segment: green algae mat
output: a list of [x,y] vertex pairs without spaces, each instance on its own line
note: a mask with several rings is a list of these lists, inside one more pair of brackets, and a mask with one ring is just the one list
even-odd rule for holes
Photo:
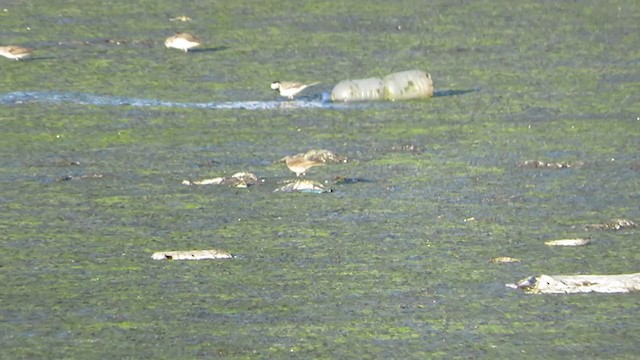
[[[232,2],[7,1],[0,8],[0,46],[13,45],[36,49],[29,60],[0,59],[0,333],[3,359],[201,358],[258,359],[446,359],[573,358],[634,359],[640,351],[637,294],[530,295],[504,286],[535,274],[621,274],[639,271],[638,227],[593,227],[620,219],[636,224],[640,219],[640,31],[638,1],[526,2],[486,1],[412,1],[359,3],[338,1]],[[341,80],[370,78],[416,68],[432,74],[435,97],[426,100],[341,104],[322,101]],[[315,167],[302,178],[326,185],[333,191],[321,194],[273,192],[295,176],[280,159],[313,149],[327,149],[347,157],[347,162]],[[159,251],[221,249],[234,258],[196,261],[154,260],[151,255]],[[224,177],[241,172],[253,173],[261,181],[246,187],[183,185],[183,181]],[[289,102],[269,88],[276,81],[320,82]],[[197,35],[203,45],[186,52],[164,47],[165,39],[182,30]],[[551,239],[589,239],[588,247],[545,246]],[[514,258],[513,262],[491,261],[497,258]]]

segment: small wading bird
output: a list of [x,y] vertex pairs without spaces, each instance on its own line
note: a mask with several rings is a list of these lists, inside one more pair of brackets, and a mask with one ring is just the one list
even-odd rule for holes
[[186,52],[190,49],[197,46],[201,45],[201,40],[197,37],[191,34],[184,32],[179,32],[172,36],[168,37],[165,41],[165,46],[168,48],[174,48],[182,50]]
[[0,46],[0,55],[6,57],[10,59],[20,60],[26,58],[30,56],[34,50],[33,49],[25,48],[17,46]]
[[299,177],[305,174],[308,169],[315,166],[321,166],[326,164],[322,161],[316,160],[310,160],[303,157],[285,157],[285,162],[287,166],[292,172],[296,173],[296,176]]
[[271,85],[271,89],[278,91],[281,96],[288,97],[288,99],[292,100],[296,94],[297,94],[308,87],[313,86],[319,84],[319,82],[315,82],[310,84],[306,84],[295,82],[288,82],[284,81],[282,82],[278,81],[274,81]]

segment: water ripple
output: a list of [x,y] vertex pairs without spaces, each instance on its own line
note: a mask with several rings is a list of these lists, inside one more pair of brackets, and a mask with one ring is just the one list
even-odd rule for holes
[[85,105],[110,106],[164,107],[183,108],[210,109],[233,109],[262,110],[296,108],[322,108],[327,109],[344,108],[348,106],[350,108],[362,106],[353,104],[337,103],[326,101],[327,97],[323,95],[322,99],[301,100],[287,101],[231,101],[200,103],[184,103],[160,100],[98,95],[74,92],[24,92],[20,91],[0,95],[0,104],[4,105],[13,104],[18,104],[30,102],[45,103],[63,103],[67,102]]

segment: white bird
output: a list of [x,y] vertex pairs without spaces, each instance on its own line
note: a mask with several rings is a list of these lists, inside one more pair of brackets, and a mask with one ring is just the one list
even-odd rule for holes
[[289,100],[293,99],[296,94],[309,87],[319,84],[321,82],[316,82],[309,84],[299,83],[297,82],[275,81],[271,84],[271,88],[276,91],[278,91],[281,96],[288,97]]

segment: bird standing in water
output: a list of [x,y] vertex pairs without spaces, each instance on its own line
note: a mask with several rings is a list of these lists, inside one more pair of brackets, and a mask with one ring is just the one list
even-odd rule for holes
[[191,34],[184,32],[179,32],[172,36],[168,37],[165,41],[165,46],[168,48],[174,48],[182,50],[186,52],[190,49],[201,45],[201,40],[197,37]]
[[19,60],[24,59],[30,56],[34,50],[33,49],[25,48],[17,46],[0,46],[0,56],[2,56],[19,61]]
[[319,84],[319,82],[315,82],[310,84],[306,84],[297,82],[278,81],[274,81],[271,85],[271,89],[278,91],[280,95],[286,97],[291,100],[300,92],[308,87],[313,86]]
[[322,161],[316,160],[310,160],[303,157],[286,157],[285,162],[287,166],[292,172],[296,173],[296,176],[299,177],[305,174],[308,169],[315,166],[321,166],[326,164]]

